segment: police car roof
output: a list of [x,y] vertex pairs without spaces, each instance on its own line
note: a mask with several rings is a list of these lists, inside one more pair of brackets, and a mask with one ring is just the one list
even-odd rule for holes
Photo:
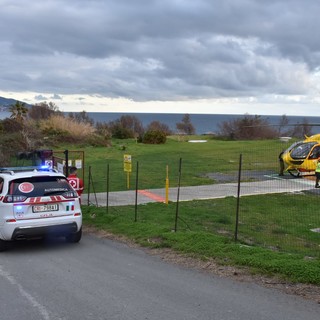
[[33,173],[57,173],[59,172],[55,169],[52,169],[47,166],[25,166],[23,167],[1,167],[0,169],[0,173],[3,173],[13,175],[20,173],[25,173],[23,174],[30,173],[28,174]]

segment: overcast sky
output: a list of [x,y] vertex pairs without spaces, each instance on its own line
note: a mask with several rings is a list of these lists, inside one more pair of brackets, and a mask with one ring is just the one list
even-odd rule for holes
[[320,42],[319,38],[320,22],[320,0],[315,0],[0,0],[0,96],[34,103],[46,101],[53,102],[63,111],[161,112],[192,113],[278,114],[320,116]]

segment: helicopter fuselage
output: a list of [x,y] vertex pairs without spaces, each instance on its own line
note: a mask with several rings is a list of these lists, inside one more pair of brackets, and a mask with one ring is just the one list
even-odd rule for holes
[[287,150],[284,151],[282,158],[286,166],[286,171],[295,176],[298,176],[303,173],[313,173],[317,164],[317,160],[320,156],[320,134],[319,134],[309,137],[302,141],[299,141],[290,146]]

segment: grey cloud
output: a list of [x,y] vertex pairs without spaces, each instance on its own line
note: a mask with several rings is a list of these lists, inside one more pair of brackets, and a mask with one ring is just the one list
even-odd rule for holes
[[191,98],[231,97],[271,93],[280,94],[295,94],[307,92],[307,85],[300,82],[300,76],[307,76],[319,67],[320,45],[315,36],[320,24],[317,14],[320,10],[320,2],[316,0],[271,0],[267,1],[255,0],[196,0],[137,0],[133,1],[123,0],[68,1],[56,0],[40,1],[5,0],[0,11],[0,70],[1,74],[0,87],[6,90],[26,90],[48,93],[57,92],[50,99],[59,99],[60,95],[82,93],[113,97],[125,97],[140,101],[153,100],[172,100]]
[[46,97],[42,95],[38,95],[33,98],[37,101],[43,101],[47,100],[47,97]]
[[52,100],[62,100],[62,97],[61,96],[57,94],[53,94],[50,98]]

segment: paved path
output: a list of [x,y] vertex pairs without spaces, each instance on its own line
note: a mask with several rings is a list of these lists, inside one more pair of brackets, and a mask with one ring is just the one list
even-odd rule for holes
[[[313,192],[318,192],[318,190],[314,188],[314,181],[303,178],[293,178],[289,177],[281,178],[276,175],[264,176],[265,180],[253,182],[241,182],[240,195],[244,196],[262,194],[293,192],[297,192],[305,190],[309,190]],[[226,183],[224,184],[218,184],[189,187],[181,187],[179,193],[179,201],[185,201],[211,199],[222,198],[231,196],[236,197],[238,192],[238,183]],[[136,192],[131,190],[129,191],[111,192],[109,193],[108,206],[135,205],[136,196]],[[142,204],[152,202],[165,202],[165,189],[157,189],[139,190],[137,196],[137,203]],[[89,202],[99,206],[106,206],[107,202],[107,193],[98,193],[96,194],[90,194]],[[176,202],[178,195],[178,188],[169,188],[169,201]],[[82,197],[82,204],[88,204],[88,195],[84,194]]]

